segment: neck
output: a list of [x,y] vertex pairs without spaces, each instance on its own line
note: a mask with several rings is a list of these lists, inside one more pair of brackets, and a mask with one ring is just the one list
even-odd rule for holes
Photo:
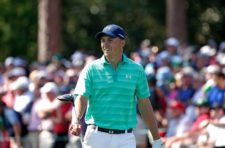
[[118,65],[122,60],[122,55],[114,58],[110,58],[110,59],[106,57],[106,58],[108,61],[108,62],[112,64],[115,69],[119,66]]

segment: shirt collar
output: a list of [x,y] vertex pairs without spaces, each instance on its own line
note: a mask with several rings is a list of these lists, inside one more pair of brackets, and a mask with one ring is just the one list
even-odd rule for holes
[[[122,56],[122,61],[119,63],[124,64],[128,62],[128,59],[126,55],[124,53]],[[104,55],[103,55],[100,60],[101,60],[101,63],[104,64],[109,64],[109,63]]]

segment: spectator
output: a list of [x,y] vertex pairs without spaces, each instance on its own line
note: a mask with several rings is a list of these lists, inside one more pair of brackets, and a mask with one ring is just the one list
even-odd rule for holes
[[210,146],[212,142],[212,145],[217,148],[218,147],[225,147],[225,143],[224,139],[225,135],[225,107],[224,102],[221,106],[221,104],[218,104],[212,105],[210,113],[212,119],[211,120],[209,125],[207,126],[206,131],[208,135],[208,141],[206,141],[209,146]]
[[207,124],[208,125],[210,117],[209,114],[209,104],[207,100],[208,99],[203,98],[203,99],[197,101],[199,102],[195,102],[196,110],[198,115],[196,119],[193,123],[190,130],[186,131],[186,132],[179,136],[174,136],[169,138],[165,140],[165,147],[171,148],[172,147],[189,146],[193,146],[196,144],[198,137],[198,136],[202,129],[206,128]]
[[53,132],[54,128],[54,123],[57,122],[58,118],[52,113],[60,106],[60,104],[59,100],[55,99],[58,94],[58,89],[57,85],[53,82],[48,82],[40,89],[41,93],[41,98],[37,103],[37,110],[38,116],[42,119],[41,122],[41,131],[39,137],[39,146],[42,148],[42,147],[49,148],[53,147],[53,145],[55,141],[55,133]]
[[153,107],[154,112],[157,120],[158,122],[158,126],[161,128],[165,127],[165,123],[166,125],[164,118],[166,113],[167,103],[167,102],[163,93],[161,89],[156,85],[157,83],[156,77],[153,75],[149,75],[147,76],[149,88],[150,90],[150,94],[151,94],[150,98],[149,98]]
[[151,41],[149,39],[145,39],[141,42],[140,47],[138,50],[138,54],[140,55],[141,59],[141,63],[144,67],[148,62],[148,57],[150,56],[151,52]]
[[211,105],[215,103],[219,104],[223,104],[225,100],[225,74],[222,72],[217,72],[215,75],[214,82],[215,80],[215,86],[213,87],[212,88],[207,94],[207,99],[208,97],[209,102]]
[[168,125],[166,133],[166,137],[178,136],[182,136],[183,133],[187,132],[190,128],[192,124],[192,122],[185,114],[185,106],[182,102],[177,100],[173,100],[170,104],[168,110],[168,116],[169,114],[168,121]]
[[[0,98],[0,133],[2,133],[2,135],[0,135],[0,138],[4,139],[2,140],[4,141],[0,141],[0,146],[4,148],[4,146],[6,146],[5,148],[7,148],[7,146],[13,148],[20,148],[22,147],[22,143],[21,122],[16,113],[13,109],[8,108]],[[9,139],[6,139],[10,137],[10,141],[6,141]],[[2,136],[4,137],[1,137]]]
[[[158,54],[157,59],[156,57],[157,64],[159,67],[164,66],[170,66],[171,62],[171,60],[174,56],[179,57],[181,56],[178,50],[180,45],[179,41],[177,41],[179,40],[173,37],[170,37],[166,39],[165,42],[165,50],[164,50]],[[165,61],[167,63],[162,63]]]
[[194,93],[195,93],[195,89],[193,87],[193,80],[194,70],[190,67],[185,67],[185,69],[184,67],[182,71],[181,75],[182,73],[181,80],[181,84],[179,88],[178,89],[177,94],[178,92],[177,96],[177,100],[178,99],[184,103],[185,105],[186,106],[192,102],[192,98]]

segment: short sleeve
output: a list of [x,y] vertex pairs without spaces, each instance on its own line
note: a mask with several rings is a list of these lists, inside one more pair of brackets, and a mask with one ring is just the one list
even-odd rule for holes
[[80,95],[82,95],[86,97],[86,98],[90,98],[89,97],[91,93],[91,68],[90,66],[86,66],[82,71],[79,77],[77,84],[75,88],[74,93],[75,96]]
[[5,109],[4,112],[5,112],[5,116],[10,124],[13,125],[20,122],[19,118],[15,111],[11,109]]
[[143,68],[141,67],[139,71],[139,77],[137,82],[136,95],[138,98],[138,99],[142,99],[147,98],[150,96],[150,92],[149,89],[146,75]]

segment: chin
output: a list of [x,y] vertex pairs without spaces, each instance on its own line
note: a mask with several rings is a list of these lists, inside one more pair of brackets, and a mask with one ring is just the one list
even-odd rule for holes
[[110,59],[111,58],[110,54],[104,54],[107,59]]
[[108,53],[104,53],[105,56],[109,57],[111,55]]

